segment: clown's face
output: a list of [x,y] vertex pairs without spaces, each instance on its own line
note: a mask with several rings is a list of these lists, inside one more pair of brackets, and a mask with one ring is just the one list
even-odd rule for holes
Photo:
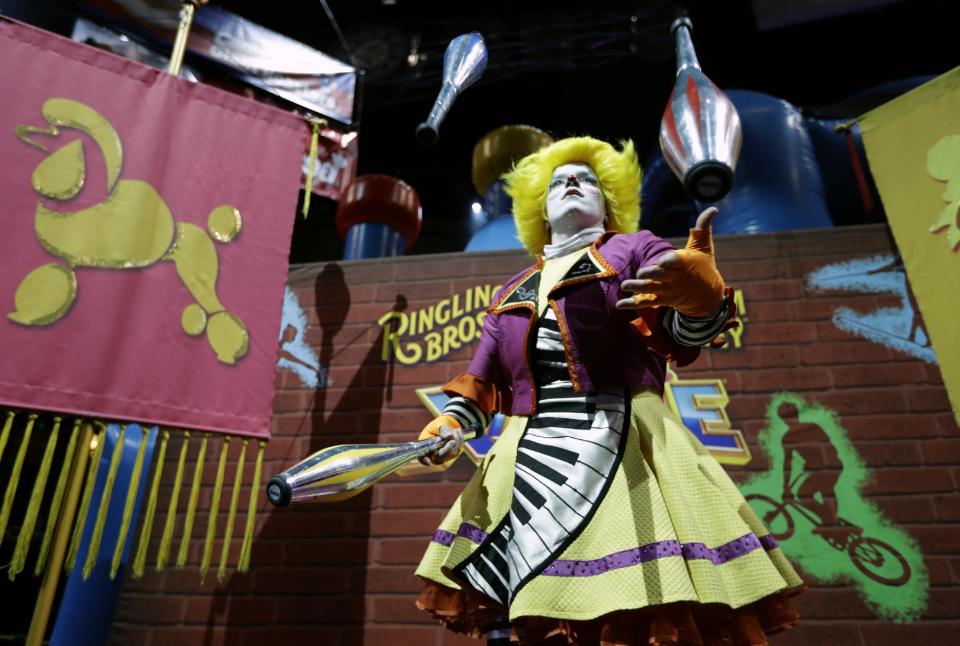
[[584,229],[591,227],[602,227],[606,216],[605,198],[601,190],[597,176],[591,167],[582,163],[569,163],[557,167],[551,176],[546,201],[546,214],[552,236],[564,238],[574,235]]

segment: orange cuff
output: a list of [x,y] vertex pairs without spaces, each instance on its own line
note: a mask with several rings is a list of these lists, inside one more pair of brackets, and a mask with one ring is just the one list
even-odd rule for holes
[[452,396],[462,396],[475,402],[484,412],[493,413],[509,410],[511,398],[509,393],[502,390],[495,384],[465,371],[442,387],[443,392]]

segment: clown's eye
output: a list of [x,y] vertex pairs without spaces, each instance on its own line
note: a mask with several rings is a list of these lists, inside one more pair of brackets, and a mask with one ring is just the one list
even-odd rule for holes
[[564,179],[560,177],[557,177],[552,179],[549,185],[549,188],[555,188],[563,184],[564,183]]
[[588,183],[594,185],[598,183],[597,179],[591,175],[583,175],[578,178],[581,183]]

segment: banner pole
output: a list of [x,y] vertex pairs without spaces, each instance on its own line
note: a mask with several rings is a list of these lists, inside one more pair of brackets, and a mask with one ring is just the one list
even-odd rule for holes
[[188,39],[197,5],[205,4],[207,0],[183,0],[180,13],[180,21],[178,27],[177,32],[167,70],[169,74],[179,75],[186,49]]
[[83,483],[87,463],[91,454],[90,445],[92,434],[92,424],[85,423],[76,454],[66,495],[63,513],[58,523],[49,562],[44,574],[26,641],[27,646],[38,646],[42,644],[56,594],[74,519]]

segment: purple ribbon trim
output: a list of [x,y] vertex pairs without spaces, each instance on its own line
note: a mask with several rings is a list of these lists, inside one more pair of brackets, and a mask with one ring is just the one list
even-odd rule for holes
[[776,540],[769,536],[760,539],[755,534],[751,533],[716,548],[710,548],[701,543],[689,543],[681,545],[678,541],[670,540],[654,543],[612,554],[599,559],[586,561],[566,560],[556,560],[541,573],[546,576],[595,576],[614,569],[632,566],[664,557],[681,556],[687,560],[705,559],[719,565],[761,548],[768,550],[774,549],[778,546]]
[[466,523],[462,523],[457,533],[457,536],[466,538],[477,544],[483,543],[487,539],[488,534],[476,526]]
[[452,543],[455,537],[456,536],[452,533],[441,529],[437,529],[434,534],[432,541],[443,545],[448,546]]
[[[689,543],[683,544],[675,540],[662,541],[615,553],[598,559],[585,561],[571,560],[556,560],[542,571],[543,576],[595,576],[614,569],[633,566],[661,558],[673,556],[681,556],[687,560],[708,560],[717,566],[761,548],[767,551],[779,548],[779,544],[773,536],[769,534],[759,539],[753,532],[715,548],[710,548],[702,543]],[[487,533],[477,527],[463,522],[456,535],[480,545],[486,539]],[[439,528],[434,534],[433,541],[448,546],[453,542],[455,535]]]
[[481,544],[487,537],[487,533],[477,527],[467,523],[462,523],[456,535],[445,530],[437,529],[434,534],[432,541],[447,546],[451,545],[454,540],[457,536],[466,538],[477,544]]
[[779,544],[772,534],[767,535],[759,538],[760,543],[765,550],[768,551],[779,548]]

